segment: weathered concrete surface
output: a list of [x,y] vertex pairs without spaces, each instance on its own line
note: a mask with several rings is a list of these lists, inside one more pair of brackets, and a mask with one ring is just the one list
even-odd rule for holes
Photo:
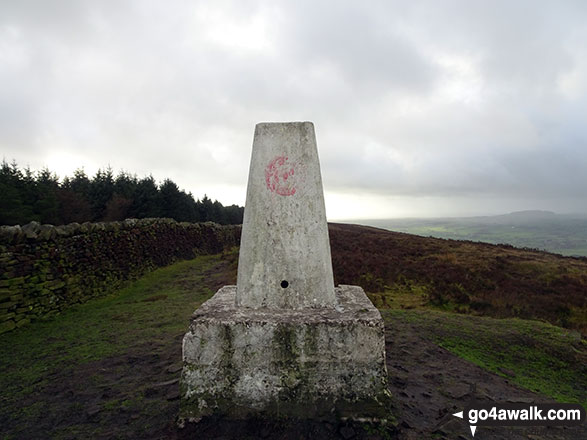
[[335,307],[334,284],[322,185],[314,128],[312,122],[294,122],[290,123],[261,123],[256,125],[250,168],[239,258],[236,301],[239,306],[255,308],[278,308],[297,309],[309,307]]
[[181,394],[180,419],[194,421],[211,414],[240,418],[258,415],[273,417],[293,417],[319,419],[344,418],[385,421],[389,419],[390,404],[385,363],[384,330],[382,318],[359,286],[340,286],[336,288],[337,305],[333,308],[294,310],[246,309],[235,305],[236,286],[225,286],[194,313],[190,327],[183,340],[183,356],[184,366],[181,379]]
[[194,313],[189,330],[183,341],[183,366],[181,384],[180,420],[197,420],[209,415],[243,418],[261,416],[272,418],[289,417],[319,419],[389,420],[390,398],[387,388],[383,319],[359,286],[334,286],[330,250],[320,170],[313,124],[309,122],[290,123],[261,123],[256,126],[250,170],[239,257],[237,286],[226,286]]

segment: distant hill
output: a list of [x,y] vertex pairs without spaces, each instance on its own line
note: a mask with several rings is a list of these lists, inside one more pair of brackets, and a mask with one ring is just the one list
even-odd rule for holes
[[498,217],[523,218],[526,219],[551,219],[557,216],[553,211],[537,210],[525,210],[523,211],[519,211],[513,212],[504,216],[495,216]]
[[557,221],[558,217],[556,213],[550,211],[534,210],[527,210],[523,211],[518,211],[507,214],[491,216],[474,217],[454,219],[457,220],[481,223],[485,222],[493,224],[509,224],[528,223],[550,221]]
[[396,231],[440,238],[486,242],[496,244],[502,243],[522,247],[544,250],[569,256],[587,256],[587,215],[562,215],[547,211],[532,210],[515,212],[508,214],[494,216],[451,218],[363,220],[359,223]]
[[365,226],[344,224],[329,224],[335,282],[339,284],[358,284],[370,292],[378,307],[385,308],[386,294],[414,296],[442,308],[470,314],[544,320],[560,326],[578,329],[587,335],[587,258],[566,257],[541,251],[515,248],[511,246],[423,237]]

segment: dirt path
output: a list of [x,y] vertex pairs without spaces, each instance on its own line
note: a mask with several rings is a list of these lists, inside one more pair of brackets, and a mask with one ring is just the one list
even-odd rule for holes
[[[396,321],[386,326],[386,341],[387,363],[390,380],[390,388],[396,400],[400,424],[398,438],[404,440],[433,439],[470,439],[471,435],[468,425],[462,420],[451,415],[455,412],[462,411],[471,400],[475,399],[480,402],[506,402],[529,403],[550,402],[547,398],[517,387],[504,379],[460,358],[431,342],[416,325]],[[479,427],[474,439],[516,440],[569,439],[587,439],[587,427],[584,425],[577,428],[507,428]]]
[[[0,420],[2,439],[54,438],[59,439],[196,439],[233,439],[256,438],[279,439],[370,439],[385,438],[405,440],[428,439],[468,439],[472,437],[466,423],[452,416],[452,412],[461,411],[473,396],[482,401],[539,402],[546,399],[511,384],[506,380],[459,358],[431,342],[416,325],[397,320],[386,327],[387,362],[391,389],[395,399],[399,428],[385,432],[370,432],[360,425],[335,425],[327,423],[271,423],[264,421],[234,422],[211,420],[180,430],[173,423],[179,407],[178,378],[180,373],[181,333],[164,345],[138,343],[129,353],[108,358],[79,367],[55,372],[21,403],[22,413],[10,420]],[[579,428],[501,429],[479,427],[475,439],[535,439],[574,439],[587,438],[585,425]]]

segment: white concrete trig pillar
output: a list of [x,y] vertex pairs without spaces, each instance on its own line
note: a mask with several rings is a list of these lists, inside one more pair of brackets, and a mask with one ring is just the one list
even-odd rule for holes
[[322,184],[314,127],[311,122],[292,122],[288,123],[260,123],[256,126],[253,145],[239,257],[236,300],[237,306],[255,308],[297,309],[335,306],[336,302]]

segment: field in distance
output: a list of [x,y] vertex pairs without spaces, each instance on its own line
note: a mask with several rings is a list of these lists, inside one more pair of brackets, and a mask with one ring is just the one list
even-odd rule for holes
[[353,222],[400,232],[446,239],[467,240],[499,244],[509,244],[515,246],[543,250],[568,256],[587,256],[587,214],[565,215],[556,214],[549,211],[521,211],[503,215],[478,217],[386,219],[353,221]]

